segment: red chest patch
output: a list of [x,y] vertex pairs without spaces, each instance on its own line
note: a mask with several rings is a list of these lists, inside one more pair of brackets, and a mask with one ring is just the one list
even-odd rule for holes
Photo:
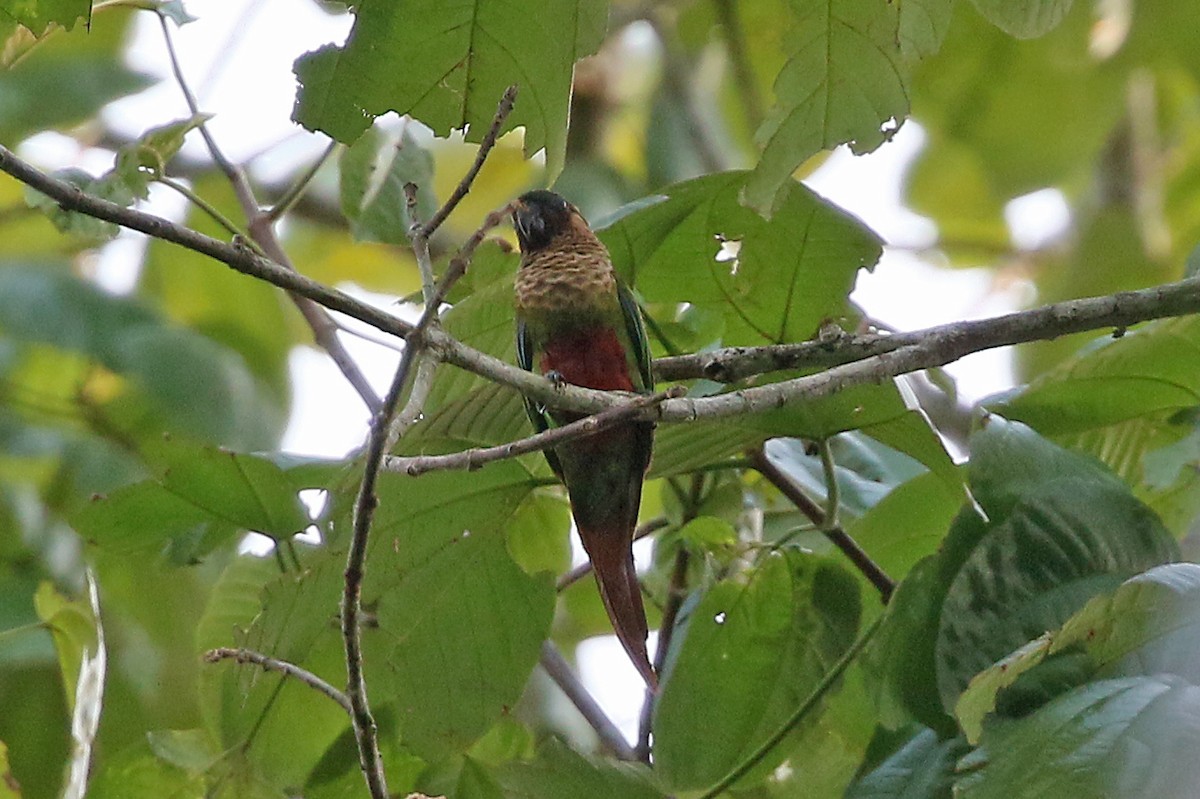
[[634,391],[624,350],[612,327],[598,327],[572,334],[555,336],[547,344],[540,364],[542,372],[557,371],[568,383],[592,389]]

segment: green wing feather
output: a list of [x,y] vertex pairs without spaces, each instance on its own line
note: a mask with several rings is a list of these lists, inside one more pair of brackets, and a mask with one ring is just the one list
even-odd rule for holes
[[641,386],[638,387],[641,392],[650,392],[654,385],[648,339],[642,314],[635,298],[632,293],[623,283],[619,283],[617,289],[620,306],[627,334],[631,343],[632,353],[636,362],[637,372],[641,379]]
[[[516,350],[518,365],[528,371],[534,371],[534,346],[526,324],[524,320],[518,319],[516,329]],[[537,403],[527,397],[523,397],[526,413],[532,424],[536,433],[543,432],[551,427],[551,422],[543,408]],[[563,474],[561,464],[552,449],[543,450],[546,459],[554,472],[561,479]]]

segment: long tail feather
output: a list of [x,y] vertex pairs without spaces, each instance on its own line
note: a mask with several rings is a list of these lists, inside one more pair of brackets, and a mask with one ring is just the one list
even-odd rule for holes
[[631,531],[611,530],[588,530],[580,528],[581,539],[590,557],[600,594],[616,634],[631,660],[651,689],[657,689],[657,679],[648,655],[647,644],[648,631],[645,613],[631,549]]

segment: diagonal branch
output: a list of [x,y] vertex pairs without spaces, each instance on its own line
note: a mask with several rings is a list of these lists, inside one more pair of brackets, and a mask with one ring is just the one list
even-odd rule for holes
[[480,144],[475,160],[445,203],[421,229],[422,236],[428,240],[468,193],[474,181],[496,142],[504,122],[512,111],[517,95],[518,88],[515,84],[508,87],[502,96],[490,127]]
[[550,641],[544,641],[542,648],[540,662],[545,671],[564,693],[598,735],[606,747],[620,760],[636,760],[636,754],[617,727],[598,705],[595,700],[583,687],[558,649]]
[[207,651],[202,659],[209,664],[228,659],[244,664],[248,663],[256,665],[268,671],[275,671],[294,678],[324,694],[337,703],[348,713],[353,712],[347,695],[318,676],[290,662],[274,658],[249,649],[220,647]]
[[438,470],[464,470],[473,471],[489,463],[547,449],[606,430],[640,414],[643,410],[684,394],[686,390],[680,386],[653,395],[637,396],[620,405],[560,427],[556,427],[528,437],[496,446],[468,449],[444,455],[400,456],[388,456],[384,463],[385,470],[415,476]]
[[[887,604],[896,586],[895,582],[858,544],[834,519],[831,512],[822,510],[817,503],[807,496],[796,482],[770,460],[762,446],[748,454],[754,468],[792,502],[854,565],[859,571],[879,592],[883,603]],[[827,469],[827,479],[832,480]]]
[[[274,211],[261,209],[244,171],[228,159],[218,145],[205,123],[200,123],[198,128],[213,159],[232,187],[246,219],[251,239],[276,263],[289,270],[296,271],[274,232],[273,223],[276,218]],[[290,292],[290,297],[310,328],[317,345],[327,352],[337,367],[372,412],[378,411],[380,401],[374,390],[337,335],[338,327],[326,311],[311,299]],[[193,117],[200,114],[199,105],[184,76],[174,46],[167,17],[160,14],[159,18],[173,73]],[[303,183],[292,190],[298,195],[302,191]],[[332,144],[318,165],[332,152]],[[315,169],[305,176],[309,180],[315,173]]]

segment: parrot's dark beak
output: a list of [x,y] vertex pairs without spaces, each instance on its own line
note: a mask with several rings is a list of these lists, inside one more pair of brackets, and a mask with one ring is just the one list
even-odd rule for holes
[[514,203],[513,218],[514,227],[517,233],[520,246],[522,251],[527,252],[535,248],[547,238],[545,221],[538,209],[519,200]]

